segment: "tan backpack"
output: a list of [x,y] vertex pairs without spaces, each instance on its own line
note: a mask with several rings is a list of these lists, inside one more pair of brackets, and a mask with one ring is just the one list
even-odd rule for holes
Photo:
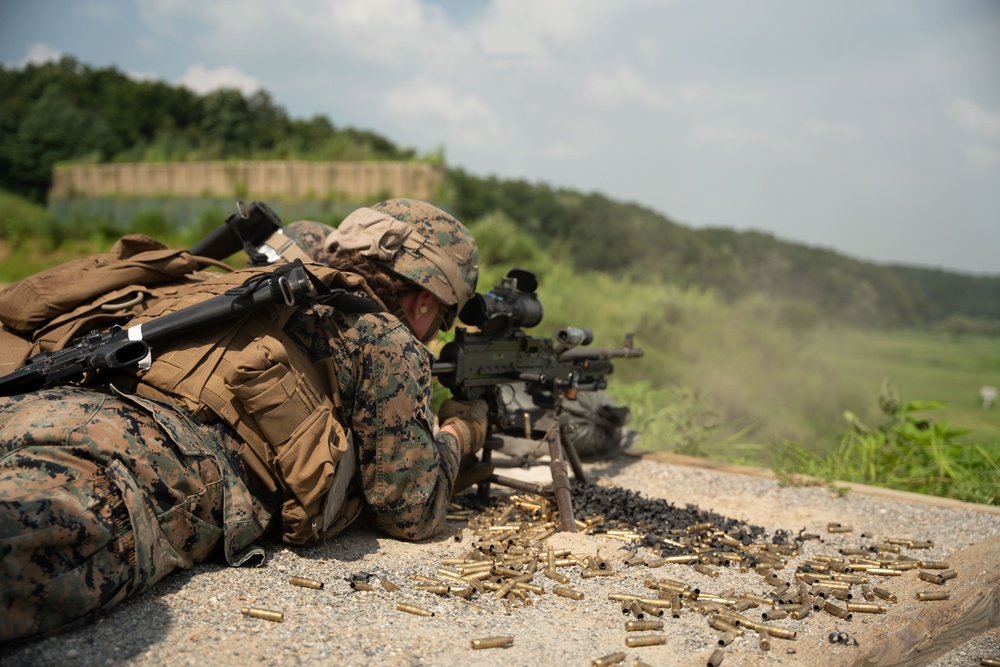
[[143,311],[160,296],[177,292],[171,285],[197,282],[211,275],[202,271],[210,266],[232,271],[228,265],[213,259],[193,255],[185,250],[170,249],[148,236],[136,234],[123,237],[116,242],[109,252],[76,259],[27,277],[0,290],[0,376],[9,373],[22,365],[27,358],[38,353],[63,349],[71,340],[92,330],[104,330],[116,324],[122,325]]

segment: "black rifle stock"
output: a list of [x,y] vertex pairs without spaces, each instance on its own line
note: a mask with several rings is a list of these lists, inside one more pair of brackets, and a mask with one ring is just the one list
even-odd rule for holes
[[153,345],[245,315],[254,310],[275,304],[295,305],[310,292],[312,284],[302,262],[296,262],[280,267],[271,273],[254,276],[242,285],[210,298],[201,303],[155,318],[140,325],[123,329],[116,326],[104,332],[93,331],[72,341],[68,346],[60,350],[40,353],[29,358],[22,367],[0,378],[0,395],[10,396],[80,380],[88,373],[137,367],[149,361]]
[[[563,451],[577,476],[583,480],[584,473],[575,449],[570,443],[561,443],[558,425],[558,416],[563,398],[575,398],[576,391],[605,389],[608,376],[613,370],[611,359],[642,356],[644,350],[633,347],[630,334],[621,348],[587,348],[594,336],[588,328],[564,328],[558,332],[555,339],[529,335],[522,329],[537,325],[542,319],[542,307],[535,294],[537,280],[530,271],[515,269],[487,295],[477,294],[459,314],[463,323],[478,327],[474,333],[460,326],[453,341],[445,346],[433,367],[433,374],[460,400],[484,399],[489,407],[488,439],[482,454],[481,464],[490,465],[491,447],[499,444],[496,433],[515,435],[513,415],[507,413],[502,394],[505,387],[522,382],[536,405],[551,412],[555,425],[546,436],[549,447],[554,492],[559,510],[561,528],[569,533],[576,530]],[[479,486],[480,499],[488,499],[490,481],[524,488],[504,478],[493,475]]]

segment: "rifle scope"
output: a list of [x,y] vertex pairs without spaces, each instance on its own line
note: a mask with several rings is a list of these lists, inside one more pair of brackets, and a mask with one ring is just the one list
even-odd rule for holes
[[487,294],[476,294],[463,308],[459,316],[460,320],[467,325],[478,327],[486,337],[500,337],[517,327],[533,327],[541,322],[543,315],[543,308],[535,293],[538,283],[536,275],[531,270],[514,268],[510,270],[505,278]]

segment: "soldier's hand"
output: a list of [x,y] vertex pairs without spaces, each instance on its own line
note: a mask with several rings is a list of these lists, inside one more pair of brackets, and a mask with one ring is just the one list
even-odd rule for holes
[[487,428],[488,406],[484,400],[462,401],[452,398],[444,400],[438,411],[438,418],[441,426],[451,426],[459,435],[462,455],[475,454],[484,446]]

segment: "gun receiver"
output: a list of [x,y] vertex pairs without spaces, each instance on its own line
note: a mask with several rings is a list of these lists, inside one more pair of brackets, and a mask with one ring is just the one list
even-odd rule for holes
[[[477,294],[463,309],[459,316],[462,323],[479,328],[475,334],[460,326],[454,340],[446,345],[431,371],[458,398],[464,400],[485,399],[489,408],[488,437],[498,433],[513,434],[513,417],[507,412],[501,392],[511,384],[522,383],[536,405],[554,413],[556,425],[563,398],[573,399],[579,390],[594,391],[607,387],[607,377],[613,370],[611,359],[643,356],[643,349],[633,347],[632,335],[628,335],[622,348],[586,348],[593,340],[592,330],[584,328],[565,328],[558,331],[555,339],[528,335],[522,328],[536,326],[542,319],[543,309],[536,296],[537,280],[533,273],[524,269],[512,269],[501,283],[488,294]],[[563,451],[568,459],[578,480],[586,478],[573,444],[562,442],[557,425],[546,436],[549,446],[554,491],[560,512],[561,529],[574,533],[575,526]],[[479,486],[480,499],[488,500],[489,482],[508,483],[502,478],[493,475]],[[489,437],[480,462],[489,466],[492,446],[499,443],[499,438]]]
[[192,254],[217,259],[223,259],[243,250],[249,255],[251,266],[262,266],[269,263],[269,259],[257,250],[275,233],[283,227],[282,222],[275,212],[264,202],[254,201],[247,207],[241,202],[237,202],[237,212],[229,216],[223,224],[189,250]]

